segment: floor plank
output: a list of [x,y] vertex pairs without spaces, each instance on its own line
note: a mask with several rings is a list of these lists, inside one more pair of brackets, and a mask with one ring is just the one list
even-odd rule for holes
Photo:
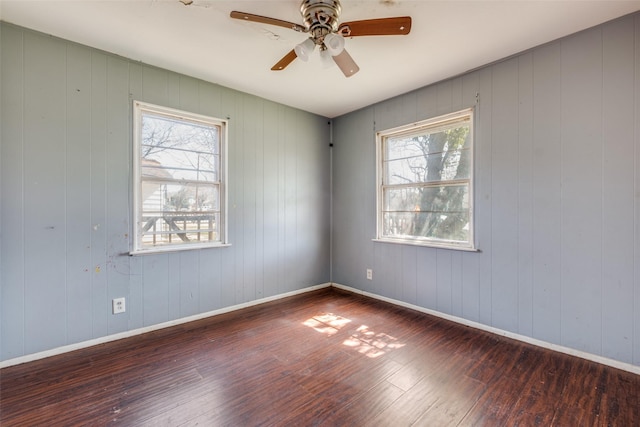
[[50,425],[249,426],[422,426],[583,425],[640,426],[640,379],[637,375],[487,333],[414,311],[336,289],[324,289],[246,309],[0,370],[0,426]]

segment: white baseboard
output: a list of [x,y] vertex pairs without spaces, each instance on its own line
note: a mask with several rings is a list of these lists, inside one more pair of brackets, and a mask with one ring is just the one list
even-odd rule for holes
[[336,283],[330,285],[339,289],[369,297],[438,317],[481,330],[544,348],[595,362],[640,375],[640,366],[638,366],[586,352],[555,344],[523,335],[503,330],[480,323],[440,312],[393,299],[389,298]]
[[496,328],[477,322],[433,310],[336,283],[327,283],[256,300],[174,320],[77,343],[19,357],[0,362],[0,369],[49,357],[105,343],[131,337],[158,330],[234,311],[272,301],[321,289],[332,286],[346,291],[376,299],[455,322],[467,326],[551,350],[588,360],[640,375],[640,366],[635,365],[540,340],[530,337]]
[[178,319],[154,325],[123,332],[77,343],[60,347],[7,360],[0,362],[0,369],[41,359],[89,347],[134,336],[140,335],[145,333],[218,315],[265,303],[268,302],[325,288],[330,287],[332,283],[325,283],[285,293],[248,302],[227,307]]

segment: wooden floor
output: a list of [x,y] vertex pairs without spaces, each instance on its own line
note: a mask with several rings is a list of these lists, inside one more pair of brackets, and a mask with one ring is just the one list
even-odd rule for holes
[[235,426],[556,426],[640,426],[640,376],[576,358],[538,348],[385,303],[329,288],[223,315],[26,364],[0,370],[0,426],[104,425]]

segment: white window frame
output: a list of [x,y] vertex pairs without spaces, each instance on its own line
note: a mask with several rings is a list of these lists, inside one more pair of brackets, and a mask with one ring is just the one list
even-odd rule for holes
[[[133,175],[132,179],[133,191],[133,226],[131,255],[190,250],[206,248],[229,246],[227,224],[227,155],[228,121],[221,119],[133,100]],[[142,220],[143,209],[142,190],[142,172],[141,155],[142,133],[142,121],[145,114],[161,116],[188,123],[220,127],[220,138],[219,181],[208,181],[219,185],[219,223],[216,230],[219,237],[215,240],[200,242],[179,242],[157,246],[143,245],[142,240],[143,227]]]
[[[474,177],[475,173],[474,158],[475,143],[474,130],[474,108],[468,108],[459,111],[390,129],[383,130],[376,133],[376,212],[376,237],[374,241],[460,250],[469,251],[476,251],[474,219]],[[384,190],[390,188],[398,187],[402,185],[387,185],[384,168],[385,156],[385,145],[388,138],[425,134],[442,126],[457,122],[469,122],[470,152],[469,157],[469,178],[462,180],[441,181],[433,183],[434,187],[447,185],[447,183],[467,183],[468,187],[469,221],[469,240],[465,242],[453,240],[449,240],[407,235],[400,236],[384,235]],[[414,187],[425,186],[423,182],[415,185],[404,184],[404,186]]]

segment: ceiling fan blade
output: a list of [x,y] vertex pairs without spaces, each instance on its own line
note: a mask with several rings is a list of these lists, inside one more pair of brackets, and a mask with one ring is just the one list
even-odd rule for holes
[[346,77],[350,77],[359,71],[359,67],[358,66],[353,59],[345,49],[339,54],[337,56],[333,56],[334,61],[344,74]]
[[337,32],[346,37],[366,36],[385,35],[405,35],[410,32],[412,20],[410,16],[401,17],[374,19],[348,22],[342,23],[339,27]]
[[306,27],[301,25],[282,20],[237,11],[233,11],[229,14],[231,18],[261,23],[273,25],[291,29],[295,31],[306,33],[307,31]]
[[295,50],[291,50],[290,52],[285,55],[282,59],[270,69],[274,71],[278,71],[282,70],[288,66],[291,62],[297,58],[297,56],[295,52]]

